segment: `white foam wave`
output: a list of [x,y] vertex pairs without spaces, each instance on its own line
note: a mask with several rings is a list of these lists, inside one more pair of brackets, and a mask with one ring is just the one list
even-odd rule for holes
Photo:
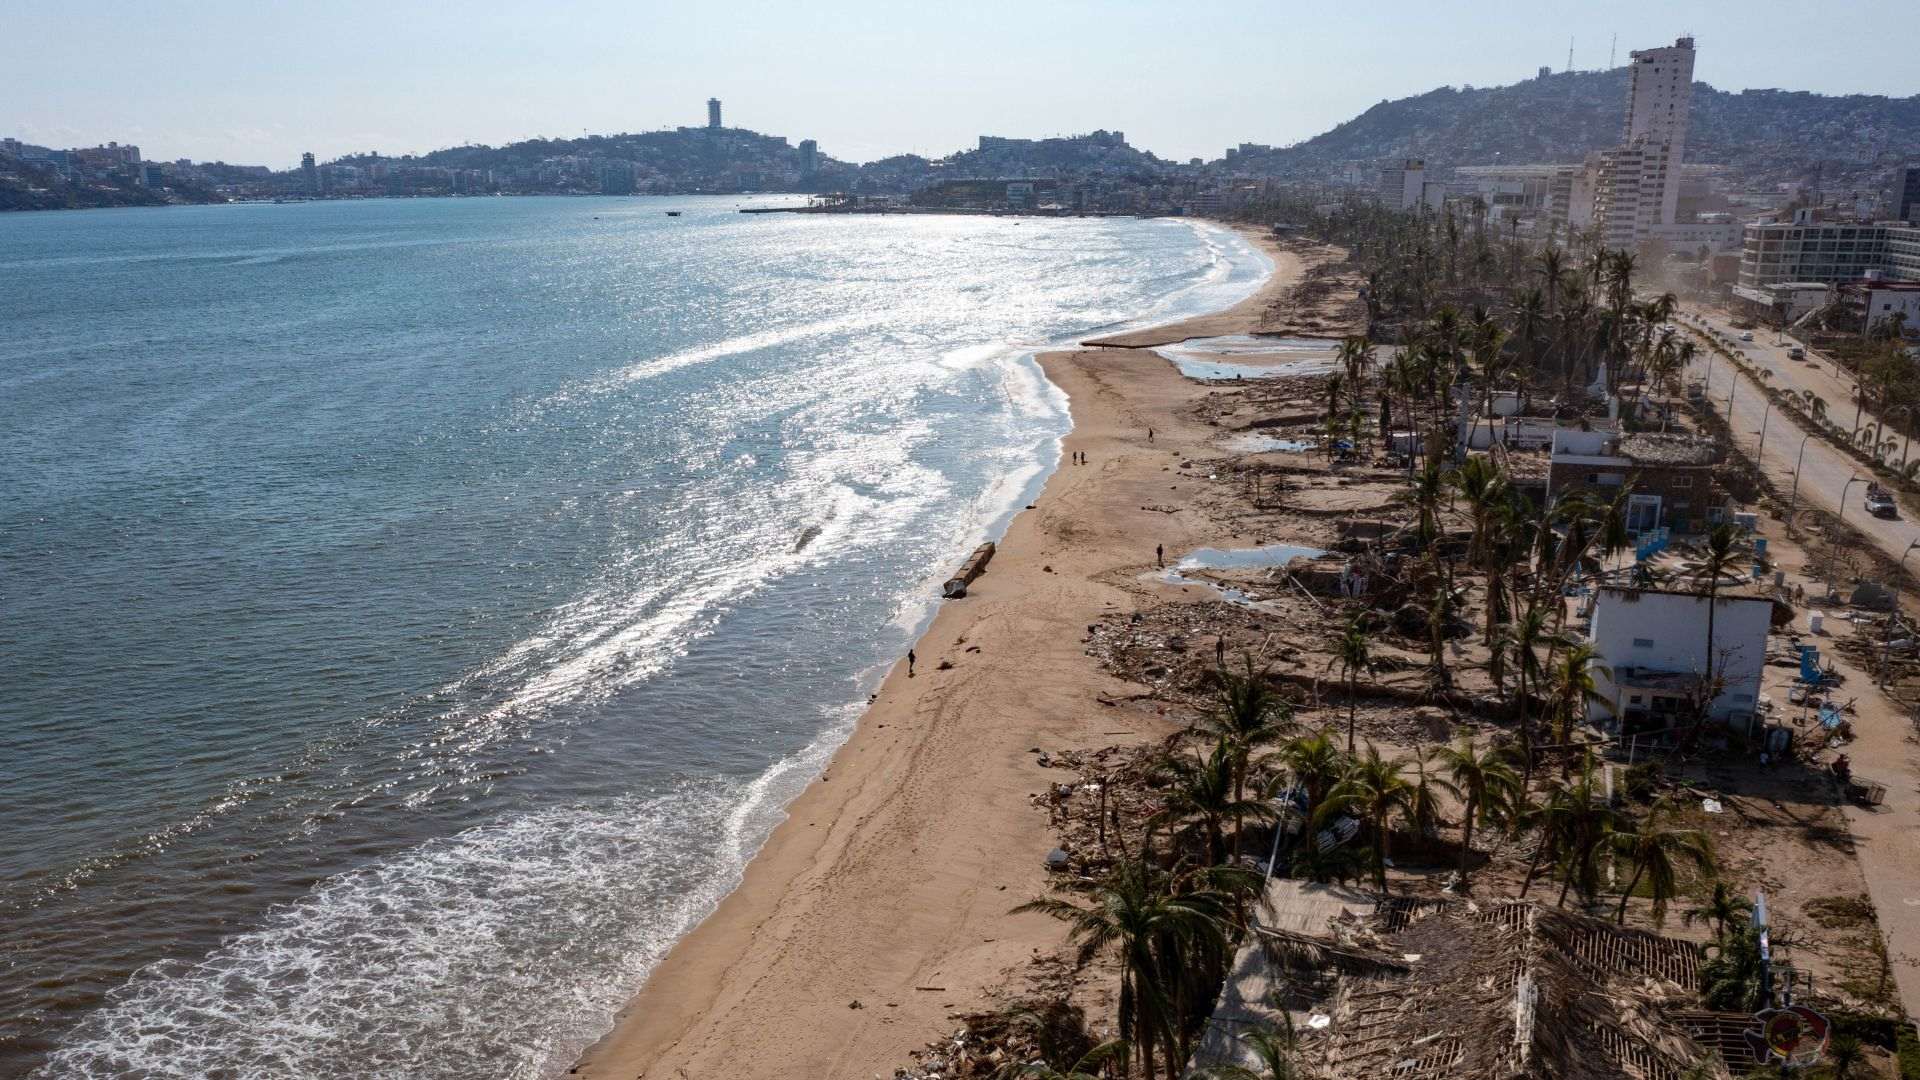
[[597,1036],[675,941],[715,907],[796,795],[844,739],[854,712],[847,706],[809,746],[745,784],[697,783],[665,795],[523,814],[431,843],[318,885],[307,898],[270,913],[262,928],[230,938],[198,964],[162,963],[141,970],[77,1027],[34,1076],[45,1080],[139,1076],[156,1080],[226,1076],[302,1080],[333,1075],[398,1080],[526,1080],[559,1074]]

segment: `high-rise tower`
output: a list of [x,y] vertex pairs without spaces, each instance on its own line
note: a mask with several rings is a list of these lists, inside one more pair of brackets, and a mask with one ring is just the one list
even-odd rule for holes
[[1695,57],[1693,38],[1683,36],[1671,47],[1631,51],[1629,103],[1625,142],[1665,147],[1664,162],[1657,224],[1673,224],[1676,219],[1681,163],[1687,134]]
[[1631,51],[1630,87],[1623,145],[1598,154],[1594,186],[1594,223],[1608,247],[1631,248],[1677,220],[1682,160],[1688,125],[1695,52],[1693,38],[1683,36],[1671,47]]
[[718,131],[722,126],[722,102],[717,97],[707,99],[707,128]]

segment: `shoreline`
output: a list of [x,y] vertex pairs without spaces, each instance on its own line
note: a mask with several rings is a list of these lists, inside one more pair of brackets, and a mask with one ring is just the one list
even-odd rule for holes
[[[1099,669],[1081,645],[1084,627],[1135,605],[1133,595],[1113,583],[1151,570],[1156,542],[1172,550],[1230,541],[1196,514],[1184,520],[1144,508],[1179,499],[1179,456],[1205,447],[1218,430],[1187,417],[1185,406],[1208,392],[1151,351],[1123,351],[1125,339],[1264,332],[1279,301],[1306,273],[1301,255],[1243,229],[1274,265],[1255,293],[1228,309],[1102,340],[1115,347],[1048,352],[1035,357],[1047,379],[1068,397],[1072,426],[1038,495],[1008,523],[992,566],[963,601],[942,603],[914,646],[920,661],[910,677],[903,659],[889,671],[852,733],[793,803],[725,899],[662,959],[604,1036],[582,1055],[569,1074],[597,1078],[891,1074],[916,1049],[949,1028],[948,1014],[980,1005],[1022,965],[1059,946],[1059,924],[1043,916],[1007,913],[1046,887],[1042,858],[1054,842],[1030,798],[1051,782],[1031,751],[1160,738],[1171,726],[1146,708],[1102,708],[1096,695],[1126,696],[1129,685]],[[1073,452],[1086,452],[1090,465],[1065,464]]]

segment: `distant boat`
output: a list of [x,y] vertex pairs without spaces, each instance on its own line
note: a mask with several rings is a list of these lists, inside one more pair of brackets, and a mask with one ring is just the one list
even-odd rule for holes
[[682,212],[675,210],[665,211],[667,216],[672,217],[676,217],[681,216]]

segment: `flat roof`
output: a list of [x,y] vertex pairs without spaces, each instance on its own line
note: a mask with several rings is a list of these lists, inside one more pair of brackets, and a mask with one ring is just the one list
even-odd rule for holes
[[[1616,585],[1600,585],[1597,590],[1602,593],[1614,593],[1624,595],[1661,595],[1685,597],[1700,601],[1708,600],[1707,594],[1686,590]],[[1769,597],[1726,592],[1722,591],[1714,598],[1720,601],[1736,601],[1765,603],[1771,606],[1774,601]]]

